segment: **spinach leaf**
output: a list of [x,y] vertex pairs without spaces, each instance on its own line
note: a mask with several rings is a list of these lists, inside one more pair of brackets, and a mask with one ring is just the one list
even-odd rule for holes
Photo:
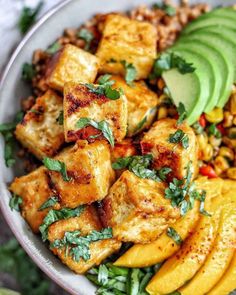
[[44,157],[43,159],[43,163],[45,167],[49,170],[59,172],[61,174],[64,181],[68,182],[72,179],[69,177],[68,177],[65,163],[58,160],[53,159],[48,157]]

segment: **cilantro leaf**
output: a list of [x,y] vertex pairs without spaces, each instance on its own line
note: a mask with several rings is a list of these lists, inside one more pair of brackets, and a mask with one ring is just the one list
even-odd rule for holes
[[177,126],[182,124],[185,119],[187,118],[187,114],[184,104],[181,102],[180,102],[178,107],[177,108],[178,113],[179,117],[177,121]]
[[62,111],[60,111],[60,113],[57,119],[55,120],[57,121],[59,125],[63,125],[64,121],[64,112]]
[[92,32],[85,28],[83,28],[78,32],[77,36],[82,39],[86,42],[85,47],[84,49],[87,50],[89,50],[91,45],[91,43],[94,38],[94,36]]
[[48,200],[43,203],[38,210],[39,211],[41,211],[47,208],[52,207],[59,201],[57,196],[51,196]]
[[84,210],[84,206],[80,206],[73,209],[69,208],[63,208],[59,210],[57,210],[51,209],[45,217],[42,224],[40,225],[39,229],[42,235],[43,242],[47,240],[48,231],[48,228],[49,226],[57,221],[64,219],[67,219],[73,217],[77,217],[81,215],[81,214]]
[[63,180],[67,182],[71,180],[70,177],[68,177],[65,163],[58,160],[53,159],[48,157],[44,157],[43,159],[43,163],[45,167],[49,170],[59,172],[62,176]]
[[178,233],[174,228],[170,227],[168,227],[167,230],[167,236],[168,236],[174,240],[174,241],[177,245],[181,245],[183,241],[179,234]]
[[172,143],[181,143],[181,144],[185,150],[186,149],[189,147],[189,139],[188,135],[184,133],[181,129],[178,129],[174,134],[170,134],[169,138],[169,142]]
[[153,9],[160,9],[164,11],[168,16],[174,16],[176,14],[176,10],[175,7],[172,6],[165,3],[156,3],[152,5]]
[[158,175],[161,180],[164,181],[166,180],[166,176],[173,171],[172,170],[170,167],[164,167],[159,170],[158,171]]
[[48,54],[52,54],[52,55],[59,51],[61,48],[61,44],[57,42],[54,42],[51,46],[50,45],[46,51]]
[[201,194],[199,192],[196,196],[196,199],[200,201],[200,207],[199,211],[202,215],[209,216],[210,218],[211,214],[207,212],[204,208],[205,201],[206,195],[206,191],[203,190]]
[[112,86],[115,82],[114,80],[110,80],[111,77],[113,77],[109,74],[105,74],[105,75],[100,76],[98,80],[98,84],[101,85],[105,85]]
[[36,72],[35,68],[33,64],[25,63],[24,62],[22,69],[22,79],[26,81],[32,81],[32,80],[36,74]]
[[147,121],[147,116],[145,116],[137,125],[134,132],[137,132],[143,128],[143,127]]
[[90,249],[90,244],[97,241],[102,240],[108,239],[112,238],[112,229],[110,228],[105,228],[100,231],[94,230],[89,234],[86,236],[79,236],[81,231],[77,231],[65,232],[64,237],[61,239],[57,239],[53,242],[50,245],[51,248],[61,248],[66,247],[67,249],[70,247],[69,255],[72,256],[73,260],[77,261],[78,262],[81,258],[85,261],[89,260],[91,256]]
[[192,125],[192,126],[196,134],[202,134],[204,130],[204,129],[198,121],[196,122]]
[[20,206],[23,202],[22,198],[18,195],[14,193],[13,192],[11,199],[10,197],[9,206],[13,212],[14,209],[15,210],[19,212],[20,212]]
[[120,92],[118,90],[114,89],[110,88],[112,87],[106,86],[105,89],[104,93],[106,97],[107,97],[112,100],[116,100],[120,98]]
[[108,277],[109,273],[108,272],[108,267],[107,269],[106,265],[102,264],[99,266],[98,275],[98,282],[102,284],[103,285],[107,283],[108,283]]
[[216,124],[211,124],[208,129],[208,133],[210,137],[212,135],[214,136],[218,139],[222,137],[222,135],[218,128],[217,128]]
[[121,60],[120,62],[123,66],[126,72],[125,77],[126,83],[131,86],[132,86],[132,84],[135,79],[137,74],[137,70],[136,69],[132,63],[129,63],[125,60]]
[[114,139],[112,131],[110,127],[109,123],[104,120],[99,122],[97,122],[89,118],[80,118],[78,122],[76,123],[76,127],[79,129],[81,129],[90,125],[91,126],[101,131],[103,135],[108,141],[111,145],[113,148],[114,144]]
[[35,8],[24,7],[22,11],[19,19],[18,24],[19,29],[22,34],[25,34],[34,23],[38,14],[40,11],[43,5],[43,0],[42,2],[41,0]]

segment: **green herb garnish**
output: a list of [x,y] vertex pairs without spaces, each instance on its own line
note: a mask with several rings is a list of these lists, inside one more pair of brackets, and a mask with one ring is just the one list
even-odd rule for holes
[[73,217],[77,217],[81,215],[81,214],[84,210],[84,206],[80,206],[73,209],[69,208],[63,208],[59,210],[57,210],[51,209],[45,217],[42,224],[40,225],[39,229],[42,235],[43,242],[44,241],[46,241],[48,236],[48,227],[52,224],[60,220],[67,219]]
[[172,6],[165,3],[156,3],[152,5],[153,9],[160,9],[164,11],[168,16],[174,16],[176,14],[176,10],[175,7]]
[[85,45],[84,49],[87,50],[89,50],[90,49],[91,43],[94,38],[94,36],[92,32],[85,28],[83,28],[78,32],[77,36],[83,40],[85,41]]
[[40,1],[36,7],[35,8],[25,7],[24,7],[22,11],[19,19],[18,24],[19,29],[22,34],[25,34],[34,23],[38,14],[40,11],[43,5],[43,1]]
[[22,69],[22,79],[29,82],[32,81],[32,80],[36,74],[36,72],[35,68],[33,64],[25,63],[24,62]]
[[60,43],[56,42],[54,43],[50,46],[48,48],[46,51],[48,54],[52,54],[52,55],[59,51],[61,48],[62,47]]
[[157,171],[159,177],[162,181],[166,181],[166,178],[168,174],[172,172],[172,169],[169,167],[165,167],[161,168],[161,169]]
[[58,160],[53,159],[48,157],[44,157],[43,159],[43,163],[45,167],[49,170],[59,172],[62,176],[63,180],[67,182],[71,180],[70,177],[68,177],[65,163]]
[[76,127],[79,129],[81,129],[88,126],[91,126],[102,132],[102,134],[108,141],[111,145],[113,148],[114,144],[114,139],[112,131],[109,125],[109,123],[104,120],[99,122],[97,122],[89,118],[82,118],[76,123]]
[[168,139],[170,143],[176,143],[174,144],[181,143],[182,147],[185,149],[187,149],[189,146],[189,139],[188,135],[184,133],[181,129],[178,129],[174,134],[170,134],[169,139]]
[[23,202],[22,198],[18,195],[14,193],[13,192],[11,199],[10,197],[9,206],[12,209],[10,210],[15,210],[19,212],[20,212],[20,206]]
[[57,196],[51,196],[48,200],[43,203],[38,210],[39,211],[41,211],[48,208],[52,207],[56,204],[59,202],[57,201],[59,201]]
[[196,197],[196,199],[200,201],[200,208],[199,210],[202,215],[209,216],[210,218],[211,214],[207,212],[204,208],[205,201],[206,195],[206,191],[203,190],[201,194],[199,193]]
[[202,134],[204,130],[204,129],[199,122],[195,122],[192,126],[196,134]]
[[174,241],[177,245],[181,245],[183,241],[182,239],[175,229],[171,227],[168,227],[167,232],[167,237],[168,235],[171,239],[175,240]]
[[147,116],[145,116],[137,125],[134,132],[137,132],[143,128],[143,127],[147,121]]
[[76,230],[77,231],[65,232],[63,239],[58,239],[51,243],[50,246],[52,248],[60,248],[58,249],[65,247],[68,249],[70,246],[69,254],[73,259],[74,260],[78,262],[81,258],[85,261],[89,260],[91,256],[90,249],[90,244],[93,242],[112,238],[112,229],[110,228],[105,228],[100,231],[94,230],[89,234],[86,236],[80,236],[80,231]]
[[64,121],[64,112],[62,111],[60,111],[60,113],[57,119],[55,120],[57,121],[59,125],[63,125]]
[[132,63],[129,63],[125,60],[121,60],[120,62],[123,66],[125,70],[126,73],[125,76],[126,83],[131,86],[133,85],[133,81],[135,80],[137,74],[137,70],[136,69]]
[[208,133],[210,137],[212,135],[214,136],[218,139],[222,137],[222,135],[218,128],[217,128],[216,124],[211,124],[208,129]]
[[180,102],[178,107],[177,108],[178,113],[179,117],[177,121],[177,126],[181,125],[187,117],[187,112],[183,103],[181,102]]

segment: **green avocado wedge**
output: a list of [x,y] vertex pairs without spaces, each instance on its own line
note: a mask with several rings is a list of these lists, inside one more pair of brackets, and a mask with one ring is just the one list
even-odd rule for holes
[[[191,62],[195,68],[194,73],[188,74],[182,74],[175,72],[171,75],[166,72],[163,74],[163,78],[170,92],[172,98],[176,106],[181,102],[184,104],[187,111],[187,122],[191,125],[196,122],[204,110],[207,103],[211,94],[211,87],[210,76],[211,70],[210,65],[206,64],[206,60],[198,54],[194,54],[187,50],[181,49],[177,49],[179,50],[172,51],[184,58],[187,62]],[[195,81],[195,85],[189,83],[189,79],[195,79],[192,77],[196,75],[200,84],[198,88],[197,88],[197,84]],[[195,91],[197,89],[200,91]]]
[[208,113],[215,107],[219,99],[225,90],[225,77],[227,77],[228,73],[227,65],[221,55],[213,48],[208,46],[201,42],[194,40],[189,40],[186,38],[185,42],[179,43],[172,47],[172,50],[186,49],[194,54],[199,54],[205,61],[207,65],[206,70],[210,69],[209,76],[211,86],[209,99],[205,107],[204,112]]
[[229,98],[233,83],[235,79],[236,67],[236,48],[233,43],[224,38],[222,34],[208,31],[206,30],[199,30],[191,34],[191,36],[186,37],[188,36],[181,37],[178,41],[178,42],[183,43],[187,39],[191,38],[192,39],[190,40],[200,41],[206,45],[215,48],[222,56],[227,64],[228,70],[228,76],[222,78],[225,78],[227,82],[225,86],[225,91],[224,95],[220,97],[217,103],[217,106],[222,108],[225,104]]
[[231,18],[236,21],[236,10],[230,7],[224,7],[220,8],[217,8],[211,11],[211,15],[219,16],[224,17]]

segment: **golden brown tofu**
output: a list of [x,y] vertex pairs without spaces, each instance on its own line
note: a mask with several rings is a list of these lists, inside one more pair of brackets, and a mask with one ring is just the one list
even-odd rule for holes
[[118,76],[112,76],[110,79],[115,81],[114,88],[122,88],[127,99],[128,103],[128,129],[127,136],[130,137],[140,132],[145,129],[150,127],[156,115],[157,111],[157,106],[159,103],[158,96],[154,92],[149,89],[144,81],[134,82],[132,86],[129,86],[122,77]]
[[128,138],[127,138],[123,140],[119,143],[116,143],[114,147],[111,152],[112,162],[114,162],[119,158],[123,158],[125,157],[137,155],[138,153],[136,146],[132,141],[132,139]]
[[[43,203],[49,199],[53,194],[49,186],[49,178],[47,174],[47,170],[45,167],[41,167],[27,175],[20,177],[15,179],[10,186],[10,191],[20,196],[23,201],[21,207],[21,211],[22,215],[30,226],[33,232],[38,233],[39,231],[39,226],[42,224],[43,220],[47,213],[49,209],[41,210],[43,211],[37,211]],[[55,209],[59,205],[55,205]]]
[[64,181],[60,173],[55,171],[50,171],[48,172],[50,176],[51,184],[57,195],[60,195],[60,204],[63,206],[73,208],[83,204],[91,203],[95,201],[103,199],[107,194],[110,187],[114,183],[115,174],[111,166],[111,159],[109,146],[106,141],[99,141],[89,144],[85,141],[80,141],[72,147],[66,149],[59,154],[55,159],[65,163],[68,176],[71,178],[68,182]]
[[179,209],[172,207],[169,200],[165,199],[164,195],[165,185],[162,183],[147,179],[143,179],[138,177],[130,171],[125,171],[110,189],[108,196],[104,199],[103,203],[108,225],[112,227],[114,237],[123,242],[146,243],[153,241],[165,231],[167,227],[175,222],[180,216]]
[[153,63],[156,56],[156,49],[157,35],[156,28],[149,23],[129,19],[128,17],[116,14],[111,14],[107,16],[104,26],[103,35],[96,54],[101,60],[101,65],[100,72],[105,73],[121,74],[124,75],[125,71],[124,66],[119,62],[122,61],[133,64],[137,72],[135,80],[147,78],[152,68]]
[[48,66],[46,73],[46,77],[47,83],[50,87],[57,90],[62,91],[65,83],[71,81],[86,83],[91,83],[95,80],[99,66],[99,62],[97,57],[71,44],[67,44],[57,53],[53,56],[51,61]]
[[[182,180],[186,175],[186,169],[191,162],[191,169],[193,173],[193,177],[197,176],[198,171],[198,167],[197,163],[198,157],[198,147],[196,137],[194,132],[191,127],[184,123],[178,127],[176,124],[177,121],[174,119],[161,119],[153,124],[151,128],[144,136],[141,142],[142,154],[152,154],[154,158],[154,163],[153,165],[155,169],[159,169],[163,167],[169,167],[173,170],[169,175],[170,178],[175,177]],[[186,149],[179,143],[170,143],[169,140],[170,135],[175,133],[179,128],[188,136],[189,140],[189,145]]]
[[63,109],[62,98],[52,91],[48,90],[45,94],[37,99],[35,105],[27,112],[22,121],[22,122],[17,125],[16,129],[15,134],[17,138],[21,143],[26,148],[38,158],[41,159],[44,157],[49,156],[49,157],[54,156],[60,147],[64,142],[64,133],[63,126],[58,123],[58,118]]
[[[97,122],[105,120],[109,125],[113,133],[115,140],[119,142],[125,137],[127,130],[127,98],[123,95],[118,99],[112,100],[103,95],[96,94],[92,92],[84,85],[71,82],[65,85],[64,94],[64,125],[65,137],[67,142],[74,141],[78,139],[88,139],[92,135],[98,135],[102,133],[91,126],[77,130],[76,123],[82,118],[90,118]],[[94,137],[91,141],[95,141]]]
[[[90,244],[90,251],[91,257],[86,261],[81,258],[78,262],[74,260],[70,255],[66,255],[65,249],[63,247],[62,249],[54,248],[52,250],[54,254],[58,255],[62,262],[68,266],[71,269],[77,273],[80,274],[84,273],[94,265],[98,265],[106,258],[116,251],[121,247],[121,243],[113,238],[97,241]],[[64,237],[65,232],[79,230],[82,236],[86,236],[93,230],[100,231],[102,228],[97,212],[92,205],[87,207],[79,217],[77,217],[59,221],[53,224],[49,227],[48,238],[50,242],[60,239]]]

